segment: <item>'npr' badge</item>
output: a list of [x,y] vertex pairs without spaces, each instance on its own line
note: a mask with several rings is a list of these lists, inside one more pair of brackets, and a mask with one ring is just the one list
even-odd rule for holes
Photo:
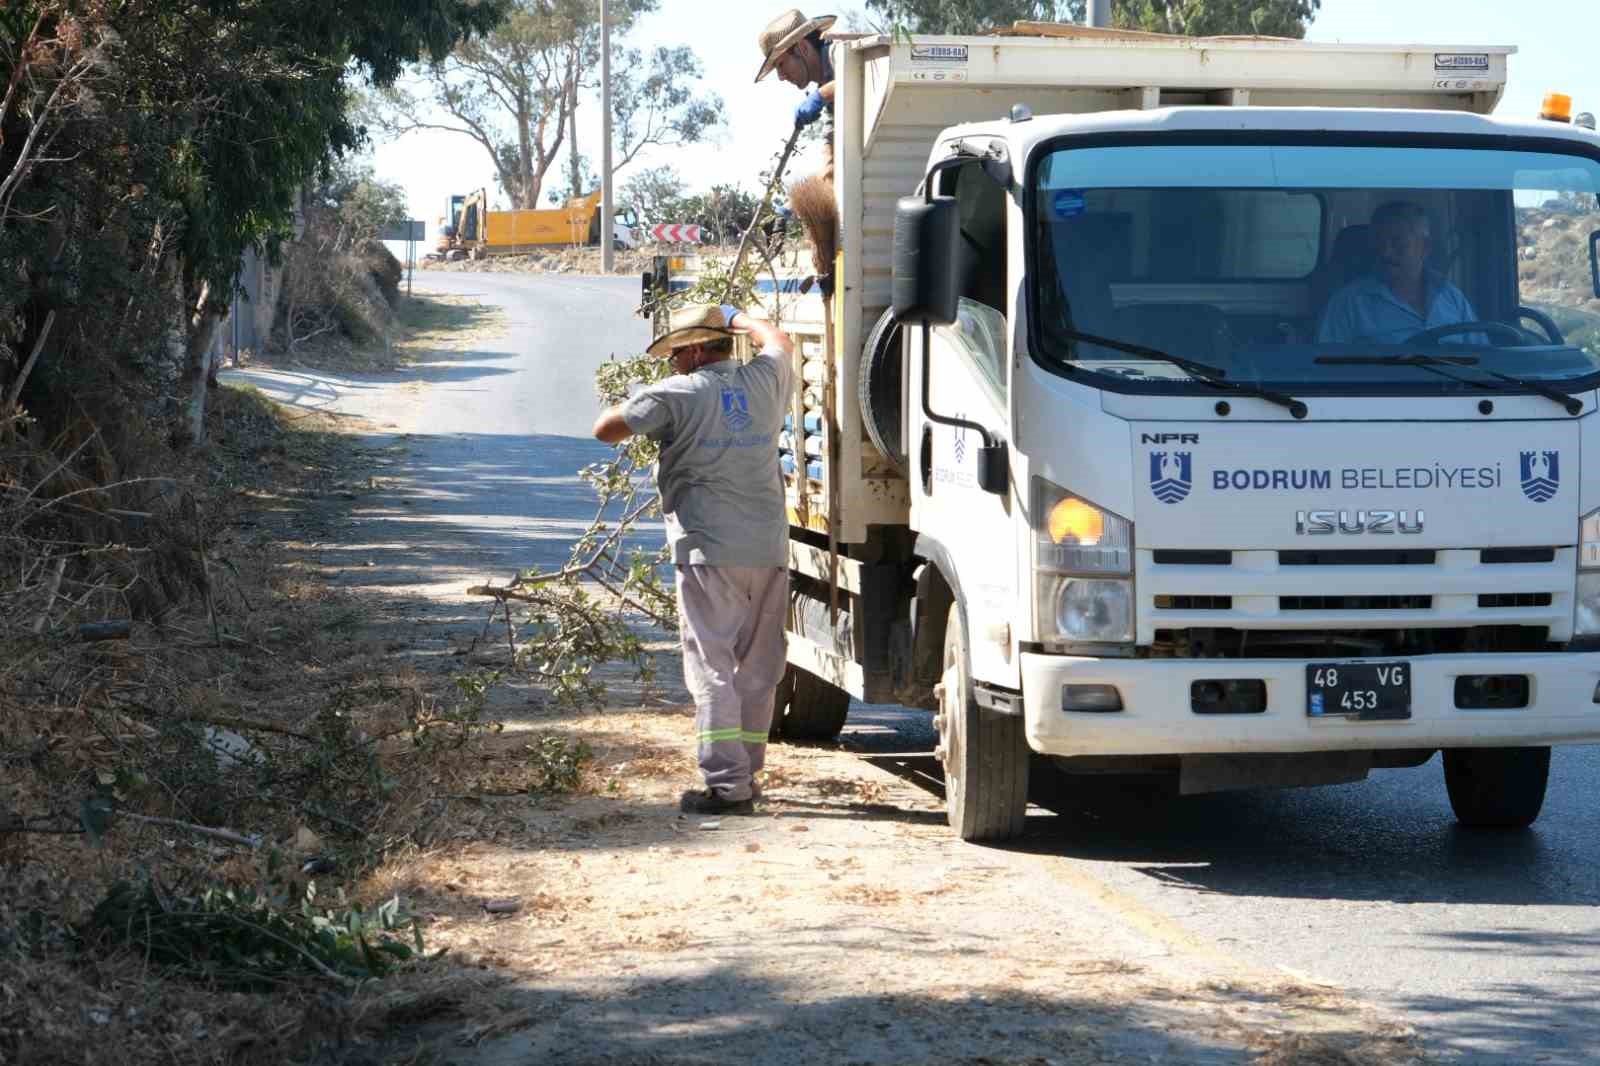
[[1152,452],[1150,456],[1150,483],[1153,494],[1163,503],[1176,504],[1186,499],[1192,489],[1192,452]]
[[1521,487],[1527,498],[1536,503],[1546,502],[1554,497],[1559,491],[1560,474],[1559,469],[1559,451],[1526,451],[1520,453]]

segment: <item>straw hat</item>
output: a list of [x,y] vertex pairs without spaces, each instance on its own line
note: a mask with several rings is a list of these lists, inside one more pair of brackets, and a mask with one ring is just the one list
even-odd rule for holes
[[836,22],[836,16],[824,16],[808,20],[798,9],[792,9],[770,22],[758,37],[758,46],[764,55],[764,62],[755,80],[759,82],[771,73],[786,52],[794,46],[815,32],[824,32]]
[[737,336],[729,327],[720,306],[710,304],[697,304],[683,307],[672,311],[669,321],[669,331],[646,349],[649,354],[655,356],[664,356],[679,348]]

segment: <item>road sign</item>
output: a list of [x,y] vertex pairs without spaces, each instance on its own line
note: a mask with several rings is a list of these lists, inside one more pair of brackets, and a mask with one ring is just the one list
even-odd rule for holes
[[425,229],[424,222],[420,220],[406,220],[399,222],[387,224],[380,228],[379,239],[385,241],[406,242],[408,246],[406,260],[407,278],[407,295],[411,296],[412,284],[412,276],[415,260],[415,245],[425,240]]
[[422,242],[425,238],[425,226],[422,220],[408,220],[395,223],[387,224],[380,229],[379,239],[387,241],[408,242]]
[[701,242],[702,231],[700,225],[684,224],[664,224],[651,227],[650,232],[655,241],[666,243],[688,243],[697,244]]

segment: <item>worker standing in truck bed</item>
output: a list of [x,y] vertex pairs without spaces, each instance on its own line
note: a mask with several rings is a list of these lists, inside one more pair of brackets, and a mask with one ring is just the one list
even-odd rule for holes
[[834,106],[835,80],[833,67],[828,48],[822,36],[837,20],[833,15],[809,19],[797,9],[791,9],[772,21],[758,36],[758,45],[764,58],[756,79],[758,83],[776,69],[779,78],[807,94],[795,111],[795,125],[801,127],[809,126],[826,113],[829,119],[829,128],[824,139],[825,165],[821,176],[831,184],[833,169],[833,140],[831,126]]

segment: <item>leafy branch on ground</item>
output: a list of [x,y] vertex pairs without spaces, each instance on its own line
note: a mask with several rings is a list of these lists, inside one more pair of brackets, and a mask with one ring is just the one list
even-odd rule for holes
[[316,977],[349,989],[362,980],[385,977],[423,952],[422,927],[402,909],[398,896],[368,911],[348,903],[339,892],[336,906],[319,906],[316,882],[279,881],[266,891],[213,886],[190,896],[172,892],[148,876],[140,882],[117,882],[94,911],[87,930],[178,974],[224,986],[266,991],[287,978]]

